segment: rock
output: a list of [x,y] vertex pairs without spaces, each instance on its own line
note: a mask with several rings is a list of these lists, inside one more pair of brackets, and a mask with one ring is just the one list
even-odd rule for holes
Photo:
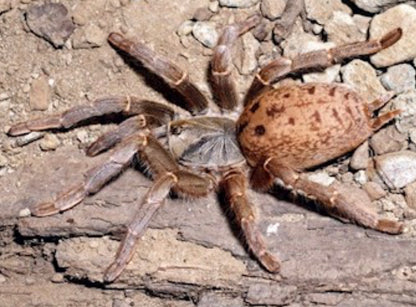
[[16,145],[20,147],[24,146],[30,143],[39,139],[43,138],[45,134],[44,132],[32,132],[30,133],[16,138]]
[[257,67],[257,63],[256,54],[260,46],[260,44],[254,36],[249,32],[242,36],[238,45],[240,50],[237,53],[234,59],[234,62],[240,74],[245,75],[251,75],[255,71]]
[[218,1],[214,1],[210,2],[208,6],[209,10],[213,12],[213,13],[217,13],[219,10],[219,5]]
[[56,135],[52,134],[46,134],[44,138],[42,140],[39,145],[42,150],[45,151],[52,151],[58,148],[60,144],[60,142]]
[[[293,58],[299,54],[305,52],[307,45],[309,48],[313,48],[312,46],[320,45],[321,50],[325,46],[325,43],[319,42],[317,37],[311,34],[302,31],[304,30],[294,29],[290,35],[286,38],[287,39],[280,44],[283,49],[283,55],[289,58]],[[315,43],[316,45],[311,45]]]
[[272,29],[274,25],[274,24],[265,19],[263,19],[251,32],[255,38],[259,41],[264,41],[271,40]]
[[394,109],[399,109],[403,111],[398,115],[398,118],[403,119],[414,117],[416,114],[416,89],[410,89],[400,94],[395,98],[391,102],[393,110]]
[[355,21],[348,13],[339,11],[334,12],[332,17],[325,25],[324,29],[328,36],[328,40],[338,45],[342,45],[348,43],[356,42],[361,41],[365,41],[367,36],[367,29],[361,29],[355,22]]
[[416,180],[416,153],[411,151],[406,150],[404,151],[390,153],[375,157],[374,159],[377,172],[390,189],[398,189],[402,188]]
[[215,24],[211,22],[206,22],[200,21],[202,22],[196,22],[192,30],[192,33],[195,38],[206,47],[211,48],[215,47],[218,39],[218,34],[215,28]]
[[416,210],[416,182],[410,183],[412,184],[407,185],[404,191],[405,191],[405,198],[407,205],[411,208]]
[[364,170],[359,170],[361,171],[356,172],[353,177],[355,182],[361,185],[364,185],[368,180],[366,173]]
[[391,152],[399,151],[407,147],[407,135],[402,134],[392,125],[382,129],[374,134],[370,139],[369,144],[375,153],[379,155]]
[[400,64],[388,68],[387,72],[383,74],[380,78],[381,82],[386,89],[393,91],[397,94],[401,93],[407,90],[414,89],[416,85],[415,78],[416,73],[414,68],[408,64]]
[[179,26],[176,32],[179,37],[185,36],[191,34],[194,26],[195,22],[190,20],[186,20]]
[[395,0],[352,0],[353,4],[354,3],[360,8],[368,12],[373,13],[379,12],[383,10],[385,8],[396,4],[401,1]]
[[94,24],[90,24],[75,32],[72,39],[72,45],[74,49],[79,49],[99,47],[103,45],[106,41],[107,37],[107,33],[102,30],[101,28]]
[[371,21],[371,18],[366,16],[356,14],[352,17],[354,21],[354,22],[358,28],[361,33],[368,33],[369,26]]
[[281,17],[282,14],[286,5],[286,1],[284,0],[262,0],[260,5],[260,9],[263,16],[271,20],[274,20],[280,17]]
[[416,56],[416,42],[414,39],[414,35],[416,31],[416,9],[406,4],[400,4],[374,17],[370,26],[370,39],[378,39],[390,31],[398,27],[402,29],[403,33],[401,39],[389,48],[385,49],[370,57],[371,62],[378,67],[384,67],[393,65],[401,62],[413,60]]
[[348,14],[352,14],[351,9],[347,5],[343,4],[341,0],[305,0],[305,7],[308,19],[316,20],[320,24],[324,25],[331,19],[334,13],[338,11],[344,12]]
[[260,1],[258,0],[219,0],[220,7],[221,6],[225,7],[238,8],[247,8],[252,6],[258,3]]
[[214,14],[214,13],[207,8],[206,7],[202,7],[198,9],[197,9],[194,14],[192,19],[196,21],[206,21],[210,19]]
[[50,88],[48,83],[48,79],[47,77],[42,75],[38,78],[34,80],[33,81],[31,85],[30,92],[30,97],[29,101],[31,110],[47,110],[49,105],[50,92]]
[[318,183],[325,186],[328,186],[334,183],[335,179],[324,172],[317,172],[309,174],[308,175],[308,179],[316,183]]
[[367,182],[363,185],[363,189],[365,190],[372,201],[377,200],[385,196],[386,196],[387,192],[381,186],[375,182]]
[[[163,283],[167,281],[174,283],[188,282],[202,285],[208,287],[212,286],[219,287],[239,283],[243,274],[247,272],[243,262],[233,257],[230,252],[225,251],[217,247],[209,248],[193,243],[177,240],[177,230],[164,231],[148,229],[140,241],[140,247],[133,256],[131,261],[116,282],[139,286],[142,282],[142,278],[147,276],[157,283]],[[92,281],[101,282],[104,271],[116,253],[119,243],[106,237],[100,238],[92,238],[81,237],[67,239],[60,242],[57,248],[56,256],[58,267],[67,268],[66,273],[70,276],[83,276]],[[95,241],[95,245],[90,243]]]
[[52,3],[48,2],[41,5],[34,5],[30,7],[26,13],[26,21],[29,28],[34,33],[50,42],[55,48],[62,47],[73,32],[75,27],[69,15],[68,9],[62,3]]
[[356,59],[341,68],[342,76],[345,83],[349,85],[361,95],[366,101],[370,102],[387,93],[386,91],[377,77],[376,72],[372,66],[366,62]]
[[354,152],[351,158],[350,163],[350,167],[354,170],[362,170],[367,168],[369,159],[369,146],[367,141],[366,141],[357,148]]
[[56,273],[52,276],[51,281],[54,283],[63,283],[65,281],[64,276],[65,275],[58,273]]

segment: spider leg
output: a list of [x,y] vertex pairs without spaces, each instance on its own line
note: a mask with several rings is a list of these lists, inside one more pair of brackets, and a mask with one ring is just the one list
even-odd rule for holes
[[149,167],[156,179],[144,198],[139,210],[127,228],[127,231],[118,249],[115,259],[105,272],[104,277],[104,282],[112,282],[118,277],[127,265],[134,253],[138,240],[143,234],[147,227],[151,219],[160,207],[172,189],[179,194],[195,197],[199,197],[204,196],[214,188],[213,180],[207,176],[203,177],[187,171],[181,170],[169,152],[167,152],[157,140],[153,138],[149,138],[149,145],[144,148],[141,152],[141,157]]
[[176,113],[180,112],[189,114],[188,112],[177,107],[175,110],[168,105],[146,100],[142,100],[132,97],[131,100],[130,107],[126,115],[139,114],[125,120],[114,129],[102,135],[87,148],[87,155],[94,156],[103,151],[114,146],[116,144],[125,138],[141,130],[154,128],[166,125],[173,119]]
[[332,186],[328,187],[314,182],[308,179],[305,175],[279,163],[276,158],[270,158],[262,165],[269,174],[282,180],[285,185],[290,186],[296,190],[303,191],[307,196],[316,198],[321,205],[327,210],[329,214],[342,220],[348,220],[356,223],[362,226],[374,229],[378,231],[393,234],[398,234],[403,232],[403,224],[395,221],[381,218],[374,212],[356,203],[349,201],[348,198],[341,194],[339,190]]
[[260,15],[253,15],[245,20],[245,21],[227,26],[224,30],[218,41],[216,48],[215,46],[213,57],[210,64],[210,79],[213,92],[216,102],[221,108],[231,110],[237,106],[238,100],[235,82],[231,74],[231,49],[237,38],[256,26],[260,21]]
[[291,1],[287,1],[286,5],[282,14],[278,22],[276,22],[273,30],[274,39],[279,42],[283,39],[287,37],[290,33],[292,29],[295,24],[295,20],[304,8],[304,0],[293,0]]
[[29,133],[29,132],[63,128],[68,129],[81,122],[91,118],[118,113],[121,113],[129,116],[137,114],[150,114],[164,122],[171,120],[174,114],[173,109],[166,105],[151,101],[139,99],[135,97],[126,96],[124,97],[106,97],[95,100],[92,105],[83,105],[74,107],[62,113],[19,123],[12,126],[7,133],[12,136],[16,136]]
[[392,45],[400,39],[402,31],[399,27],[385,34],[381,39],[346,44],[342,46],[335,47],[328,50],[321,50],[304,53],[297,56],[293,59],[289,59],[284,57],[280,57],[272,61],[260,70],[253,81],[245,99],[246,104],[274,82],[281,80],[289,74],[314,69],[322,69],[338,63],[347,58],[355,57],[361,55],[367,55],[375,53]]
[[86,172],[84,181],[75,186],[70,189],[59,194],[57,198],[51,202],[40,203],[30,208],[32,215],[41,217],[42,216],[49,216],[70,209],[78,204],[89,195],[97,193],[110,179],[117,175],[126,167],[130,164],[133,157],[147,142],[147,138],[142,134],[137,134],[127,139],[116,147],[106,162],[89,170]]
[[268,251],[262,235],[257,226],[253,206],[247,198],[246,194],[247,184],[245,175],[239,170],[232,170],[225,175],[222,180],[221,186],[225,193],[227,201],[236,218],[238,223],[242,230],[249,248],[254,255],[267,270],[271,272],[278,272],[280,268],[280,261]]
[[169,84],[169,86],[175,89],[185,98],[186,104],[186,108],[193,114],[201,113],[208,107],[208,102],[204,95],[200,91],[190,80],[187,73],[167,59],[159,55],[141,43],[132,41],[123,37],[120,33],[111,33],[108,38],[109,42],[114,46],[128,54],[139,61],[152,72],[161,77]]

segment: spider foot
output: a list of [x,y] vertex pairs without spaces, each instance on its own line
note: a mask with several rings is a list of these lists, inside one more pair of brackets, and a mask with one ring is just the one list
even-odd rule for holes
[[397,222],[392,220],[384,219],[379,219],[376,226],[376,230],[390,234],[400,234],[403,232],[404,228],[404,227],[403,223]]

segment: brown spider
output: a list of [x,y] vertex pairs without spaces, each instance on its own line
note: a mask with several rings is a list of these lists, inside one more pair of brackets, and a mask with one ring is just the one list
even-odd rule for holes
[[[96,100],[93,105],[75,107],[61,114],[16,124],[8,131],[9,135],[16,136],[34,131],[61,128],[67,129],[89,118],[120,112],[128,117],[117,129],[101,136],[86,151],[90,157],[119,143],[106,162],[88,171],[83,183],[59,195],[53,202],[41,203],[30,209],[34,216],[52,215],[72,208],[89,195],[96,193],[111,179],[129,165],[136,154],[150,168],[154,181],[143,200],[142,207],[129,225],[114,262],[106,269],[104,280],[110,283],[119,276],[133,255],[138,238],[142,236],[152,217],[172,190],[180,195],[202,197],[217,187],[221,187],[241,229],[251,252],[269,272],[278,272],[280,261],[268,251],[256,222],[253,206],[247,198],[246,165],[252,166],[251,185],[259,189],[268,189],[276,177],[286,185],[316,199],[332,215],[376,230],[393,234],[402,233],[402,223],[379,218],[377,214],[350,202],[334,188],[309,181],[304,171],[347,153],[362,143],[379,128],[398,114],[398,109],[373,118],[372,113],[386,103],[390,97],[383,97],[368,104],[356,93],[338,84],[310,84],[285,86],[275,89],[269,85],[293,73],[315,68],[324,68],[354,56],[372,54],[393,44],[401,37],[401,29],[395,29],[378,40],[366,41],[299,55],[293,59],[278,58],[263,68],[256,76],[245,98],[244,109],[238,120],[233,112],[239,106],[234,82],[231,77],[231,47],[238,37],[258,24],[260,17],[255,15],[240,23],[227,26],[220,37],[211,62],[211,81],[214,94],[221,113],[214,116],[208,114],[206,98],[189,80],[186,72],[140,43],[131,41],[116,33],[109,34],[109,43],[143,63],[151,71],[160,76],[183,96],[186,109],[176,112],[168,105],[131,97],[109,97]],[[160,143],[166,138],[168,150]]]

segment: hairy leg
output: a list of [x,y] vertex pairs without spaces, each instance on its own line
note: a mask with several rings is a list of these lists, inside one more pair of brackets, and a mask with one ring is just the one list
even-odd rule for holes
[[187,73],[164,57],[158,54],[141,43],[132,41],[124,37],[118,33],[111,33],[108,38],[109,42],[114,46],[128,54],[139,61],[152,72],[161,77],[169,84],[169,86],[178,91],[185,99],[186,103],[186,107],[191,113],[196,114],[202,112],[207,108],[208,102],[204,95],[200,91],[189,79]]
[[33,131],[39,131],[51,129],[68,129],[84,121],[89,119],[107,115],[121,113],[129,116],[139,114],[145,114],[157,118],[164,123],[170,121],[174,115],[173,109],[167,105],[151,101],[139,99],[135,97],[126,96],[124,97],[105,97],[95,100],[92,105],[82,105],[74,107],[60,114],[51,115],[46,117],[27,121],[16,124],[11,127],[7,133],[12,136],[16,136],[29,133]]
[[329,214],[342,220],[349,220],[365,227],[371,228],[383,232],[393,234],[400,234],[403,230],[403,224],[395,221],[381,218],[374,212],[356,203],[349,201],[347,196],[343,195],[333,186],[328,187],[311,181],[303,174],[281,164],[274,158],[269,158],[264,164],[264,169],[272,176],[281,179],[285,185],[290,186],[294,189],[302,191],[308,196],[314,198],[326,209]]
[[243,22],[230,25],[226,27],[221,35],[215,48],[210,68],[211,69],[210,80],[216,102],[221,108],[231,110],[237,106],[238,100],[236,86],[231,74],[231,61],[232,57],[231,52],[231,48],[239,36],[244,34],[259,23],[260,19],[260,15],[253,15]]
[[245,99],[246,104],[274,82],[282,79],[291,73],[295,73],[312,69],[322,69],[338,63],[347,58],[355,57],[361,55],[367,55],[375,53],[392,45],[399,40],[402,34],[402,30],[397,28],[384,35],[381,39],[362,42],[352,43],[332,48],[328,50],[321,50],[304,53],[299,55],[292,59],[281,57],[274,60],[261,69],[253,81]]
[[198,197],[204,196],[214,188],[214,182],[208,177],[203,177],[187,171],[181,170],[169,152],[168,152],[160,145],[156,139],[148,139],[150,145],[147,146],[140,152],[141,158],[149,167],[155,180],[152,186],[146,194],[139,210],[128,226],[127,231],[120,245],[114,261],[106,270],[104,277],[104,282],[112,282],[120,275],[132,257],[139,239],[144,233],[152,218],[168,195],[171,190],[187,196]]
[[32,215],[39,216],[46,216],[55,214],[70,209],[78,204],[82,201],[89,195],[97,193],[109,180],[117,175],[126,167],[130,164],[133,157],[140,149],[140,147],[145,146],[146,138],[143,134],[137,134],[127,139],[114,149],[114,150],[106,162],[87,171],[83,181],[70,189],[59,194],[57,198],[51,202],[40,203],[30,208]]
[[236,218],[238,224],[242,230],[249,248],[254,255],[267,270],[271,272],[277,272],[280,268],[280,261],[268,251],[262,235],[259,230],[257,225],[253,206],[249,201],[246,194],[247,185],[245,175],[239,170],[232,170],[223,177],[221,184],[221,186],[225,193],[227,201]]

